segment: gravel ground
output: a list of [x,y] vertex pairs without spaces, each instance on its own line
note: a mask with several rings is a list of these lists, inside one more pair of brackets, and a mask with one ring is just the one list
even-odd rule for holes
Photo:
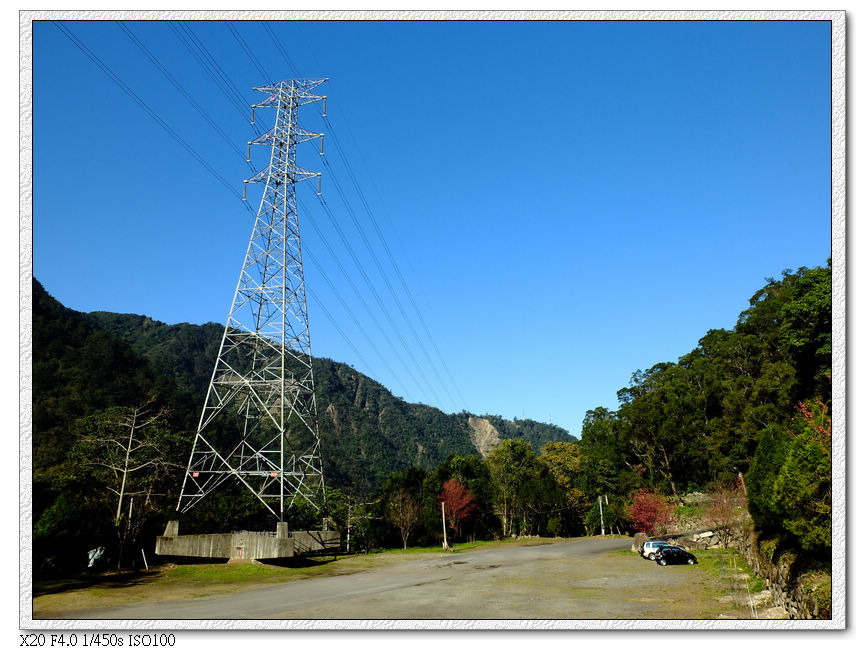
[[455,554],[406,555],[397,562],[389,560],[359,573],[321,577],[207,598],[168,602],[146,602],[120,607],[45,613],[52,619],[148,619],[152,620],[263,619],[325,620],[460,619],[689,619],[748,618],[750,613],[729,596],[729,587],[697,566],[659,566],[634,554],[617,552],[630,548],[631,539],[595,537],[534,546],[505,546]]

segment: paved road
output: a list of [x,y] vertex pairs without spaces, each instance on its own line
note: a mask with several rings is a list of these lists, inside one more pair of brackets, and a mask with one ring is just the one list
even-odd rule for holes
[[[690,593],[711,577],[695,567],[659,567],[654,563],[611,551],[630,548],[631,540],[622,538],[587,538],[537,546],[501,547],[457,554],[425,555],[392,565],[377,567],[358,573],[314,578],[205,599],[141,604],[70,612],[64,618],[87,619],[147,619],[166,620],[189,619],[308,619],[312,620],[389,619],[518,619],[697,618],[718,616],[719,606],[716,589],[707,597],[704,584],[699,598]],[[670,612],[669,599],[678,595],[682,602],[682,610]]]

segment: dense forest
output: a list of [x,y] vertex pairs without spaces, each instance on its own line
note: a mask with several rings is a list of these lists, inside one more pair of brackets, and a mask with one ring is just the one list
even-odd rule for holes
[[[527,534],[573,536],[600,532],[602,512],[607,531],[655,533],[689,513],[688,494],[721,494],[718,504],[741,498],[759,530],[821,562],[828,562],[831,538],[831,266],[782,272],[754,294],[732,330],[711,330],[685,355],[635,372],[618,394],[618,409],[597,407],[586,414],[579,440],[556,426],[486,415],[481,419],[494,435],[487,449],[476,445],[477,415],[444,413],[426,405],[404,403],[376,382],[344,364],[318,358],[314,360],[328,498],[325,513],[336,521],[352,551],[413,544],[441,544],[446,533],[449,541]],[[111,478],[93,467],[101,452],[92,441],[109,440],[118,422],[136,421],[164,458],[188,446],[222,330],[218,325],[166,325],[141,316],[102,313],[82,314],[63,308],[34,281],[34,567],[38,570],[70,568],[98,541],[118,532],[122,515],[116,496],[104,488]],[[148,500],[131,531],[141,539],[156,533],[171,513],[183,460],[147,475],[149,483],[137,488]],[[247,498],[212,502],[198,520],[212,523],[228,519],[254,526],[258,516]],[[290,514],[294,526],[314,525],[320,514],[300,508]],[[128,532],[114,546],[132,543]],[[58,552],[57,539],[67,544]]]
[[[681,504],[684,493],[740,484],[744,481],[749,510],[762,531],[788,535],[815,552],[828,554],[830,521],[831,394],[831,266],[784,271],[780,280],[770,278],[753,296],[732,330],[709,330],[697,347],[674,362],[664,362],[634,373],[628,386],[618,391],[619,410],[596,408],[585,416],[580,444],[586,468],[584,487],[589,497],[606,492],[622,509],[634,493],[643,488],[655,490]],[[816,541],[809,540],[801,534],[806,519]]]

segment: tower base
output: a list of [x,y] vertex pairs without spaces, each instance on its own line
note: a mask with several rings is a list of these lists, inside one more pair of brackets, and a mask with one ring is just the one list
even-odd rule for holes
[[166,556],[224,559],[230,562],[288,558],[321,551],[335,551],[339,549],[340,535],[338,531],[328,530],[300,531],[288,531],[285,523],[277,524],[277,532],[242,531],[227,533],[184,535],[179,535],[179,521],[169,521],[163,535],[156,538],[156,554]]

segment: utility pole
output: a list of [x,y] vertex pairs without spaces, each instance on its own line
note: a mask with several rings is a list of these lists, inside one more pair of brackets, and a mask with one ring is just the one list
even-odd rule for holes
[[264,188],[206,396],[176,510],[185,513],[218,488],[239,484],[249,490],[280,522],[284,520],[285,510],[301,498],[319,510],[324,494],[319,435],[296,193],[296,183],[319,177],[319,192],[321,174],[304,169],[297,164],[297,144],[323,137],[298,125],[299,108],[326,99],[312,92],[326,80],[293,79],[255,88],[267,97],[251,107],[253,124],[256,108],[276,108],[275,126],[247,144],[267,147],[271,153],[267,167],[243,183],[245,200],[247,183],[263,183]]
[[445,505],[443,500],[441,503],[442,518],[443,530],[443,549],[448,551],[449,547],[447,541],[446,533],[445,514]]
[[351,501],[349,498],[348,503],[347,525],[346,546],[346,552],[350,554],[350,545],[351,523]]
[[600,511],[601,529],[601,533],[603,537],[605,534],[604,522],[603,515],[603,507],[602,498],[599,494],[598,498],[598,502]]

